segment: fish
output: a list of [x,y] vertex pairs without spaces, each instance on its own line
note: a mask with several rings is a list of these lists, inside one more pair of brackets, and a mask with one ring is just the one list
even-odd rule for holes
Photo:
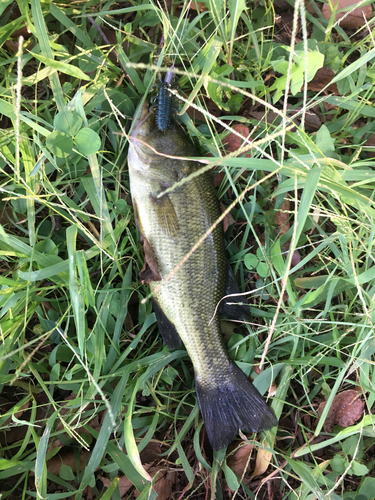
[[[226,294],[240,292],[235,278],[226,258],[223,228],[221,224],[209,231],[222,212],[209,172],[181,181],[199,170],[199,163],[188,159],[199,155],[183,130],[174,119],[166,130],[159,130],[147,98],[137,109],[129,141],[128,161],[131,193],[136,223],[146,258],[146,263],[140,274],[142,282],[149,284],[159,329],[164,341],[171,350],[186,348],[194,367],[197,398],[209,441],[214,451],[224,448],[235,439],[240,429],[255,432],[270,429],[279,422],[260,394],[237,365],[229,359],[224,345],[218,316],[216,312],[217,305]],[[226,301],[220,311],[230,316],[248,314],[249,308],[239,303],[240,298],[230,297],[229,301],[238,303],[231,307]],[[207,236],[194,252],[189,252],[208,231]]]

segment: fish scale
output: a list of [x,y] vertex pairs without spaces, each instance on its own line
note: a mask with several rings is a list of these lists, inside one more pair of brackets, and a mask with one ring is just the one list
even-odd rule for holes
[[[173,121],[170,128],[164,131],[159,131],[147,100],[138,108],[130,140],[128,159],[131,191],[138,227],[143,239],[152,250],[152,259],[148,254],[148,265],[159,272],[150,285],[159,328],[166,343],[172,349],[180,348],[184,344],[194,366],[197,396],[209,440],[214,451],[226,446],[235,438],[240,428],[255,431],[268,429],[277,424],[277,420],[260,395],[240,369],[228,358],[223,343],[218,319],[215,315],[216,307],[225,294],[239,291],[226,260],[222,225],[218,225],[179,268],[185,257],[220,216],[220,206],[209,173],[205,173],[181,185],[177,183],[199,169],[199,164],[187,159],[198,155],[181,128]],[[244,310],[240,306],[224,309],[238,319]],[[168,194],[161,194],[168,188],[173,188]]]
[[[215,357],[223,360],[227,357],[220,343],[220,338],[217,320],[209,324],[215,313],[215,306],[224,294],[227,271],[226,262],[219,257],[224,251],[222,233],[222,228],[218,227],[213,232],[197,249],[184,265],[171,279],[167,287],[162,287],[154,295],[157,301],[163,304],[164,311],[174,324],[180,324],[179,335],[186,347],[190,356],[197,359],[195,367],[197,373],[201,373],[203,369],[207,369],[207,361],[213,354],[206,352],[209,344],[217,346]],[[220,214],[218,205],[211,182],[205,175],[203,179],[199,178],[185,185],[176,193],[172,193],[170,200],[175,207],[181,204],[181,200],[188,200],[192,198],[199,200],[212,200],[211,204],[204,206],[198,206],[188,203],[181,206],[181,210],[178,214],[179,226],[190,229],[183,239],[179,238],[177,242],[164,236],[162,229],[155,224],[153,232],[149,234],[151,246],[157,248],[157,263],[162,280],[180,263],[196,241],[192,241],[190,234],[201,235],[207,231]],[[191,331],[205,331],[205,343],[201,337],[192,337]],[[197,293],[198,281],[203,284],[206,291],[204,295]],[[158,283],[149,284],[152,292],[158,287]],[[188,279],[191,286],[187,288],[183,283]],[[192,172],[196,169],[192,161]],[[196,356],[197,352],[201,352],[201,356]]]

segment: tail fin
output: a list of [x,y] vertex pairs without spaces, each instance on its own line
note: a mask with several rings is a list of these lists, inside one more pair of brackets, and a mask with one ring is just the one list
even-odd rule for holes
[[234,363],[230,362],[229,367],[229,373],[224,374],[221,380],[215,383],[210,380],[196,379],[196,390],[201,411],[209,440],[213,450],[218,450],[226,446],[235,439],[239,429],[257,432],[269,429],[276,425],[278,421],[259,393],[243,373]]

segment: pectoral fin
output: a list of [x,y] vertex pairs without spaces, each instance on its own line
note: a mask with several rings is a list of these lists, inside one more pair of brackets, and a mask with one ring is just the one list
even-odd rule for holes
[[154,281],[161,281],[161,277],[158,269],[153,250],[147,239],[144,235],[142,229],[141,222],[138,215],[138,210],[136,201],[133,199],[134,214],[136,225],[140,235],[140,242],[142,246],[145,260],[144,264],[139,274],[140,279],[142,284],[148,284]]
[[158,269],[153,250],[147,239],[140,232],[140,241],[142,245],[144,254],[145,262],[139,274],[140,279],[141,283],[145,285],[155,281],[161,281],[161,277]]
[[163,231],[168,237],[173,239],[177,236],[179,227],[177,215],[174,207],[168,195],[167,194],[159,198],[151,194],[150,195],[150,199],[152,200],[153,208],[158,220],[158,222]]
[[232,296],[224,298],[221,302],[221,304],[219,309],[219,313],[230,319],[245,320],[250,320],[251,316],[249,307],[246,303],[246,297],[239,295],[233,295],[234,294],[239,294],[241,293],[232,269],[231,266],[228,266],[228,277],[225,295],[232,295]]
[[152,301],[160,332],[166,345],[172,350],[181,349],[183,345],[180,336],[179,336],[175,327],[171,321],[167,318],[159,304],[155,298],[153,298]]
[[133,203],[134,217],[137,229],[141,235],[143,233],[140,222],[138,213],[138,209],[137,204],[135,199],[133,197]]

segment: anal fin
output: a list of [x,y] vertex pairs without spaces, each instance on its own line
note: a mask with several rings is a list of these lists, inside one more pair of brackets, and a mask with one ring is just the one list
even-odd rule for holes
[[178,334],[176,329],[172,322],[168,319],[164,312],[155,298],[153,298],[152,301],[160,332],[166,345],[172,350],[182,349],[183,345],[182,340]]
[[240,295],[236,295],[241,293],[232,269],[230,265],[228,265],[228,276],[225,294],[227,296],[232,295],[222,300],[220,304],[219,313],[224,315],[227,319],[250,320],[251,316],[250,309],[246,302],[246,296]]

